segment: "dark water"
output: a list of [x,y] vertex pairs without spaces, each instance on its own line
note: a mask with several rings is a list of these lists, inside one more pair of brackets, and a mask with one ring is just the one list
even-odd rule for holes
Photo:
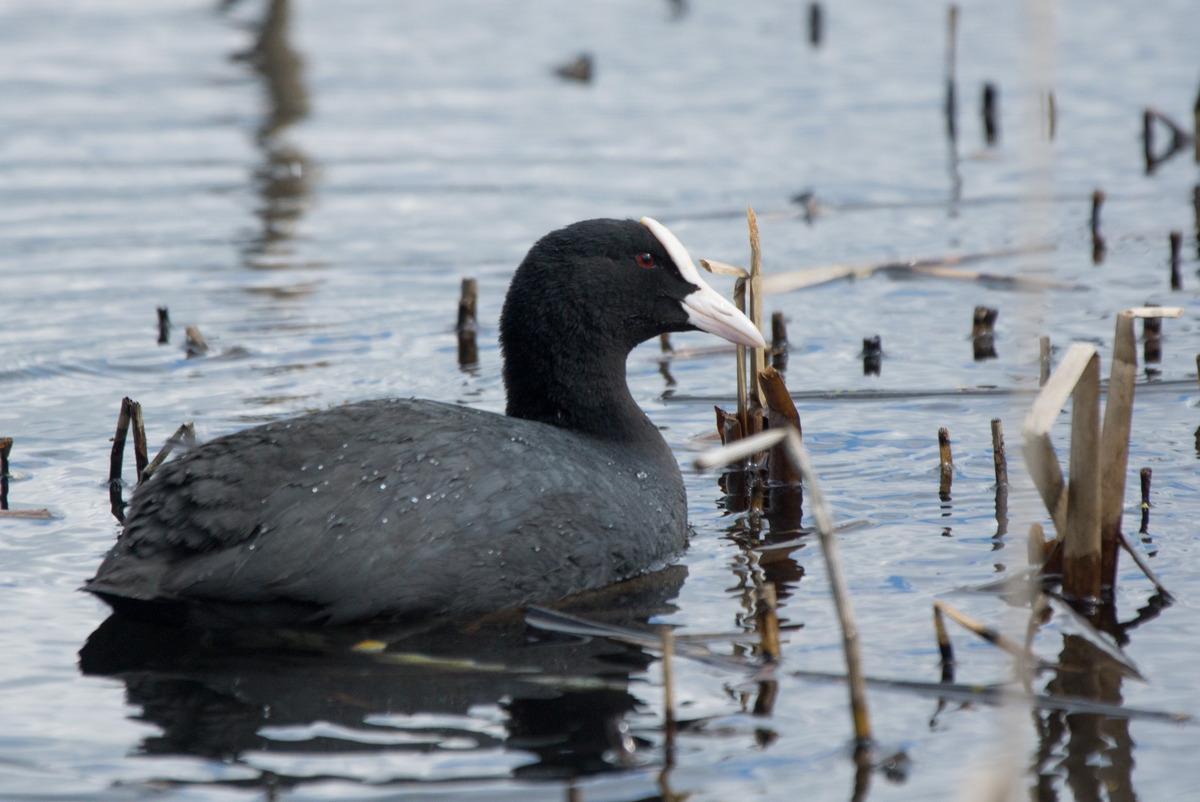
[[[1037,689],[1081,693],[1147,710],[1200,713],[1195,672],[1198,498],[1196,353],[1200,351],[1194,161],[1184,152],[1146,173],[1141,144],[1142,109],[1151,105],[1187,127],[1197,88],[1200,17],[1187,1],[1135,6],[1068,2],[1057,6],[1053,83],[1057,112],[1049,184],[1032,171],[1023,97],[1034,97],[1027,20],[1017,6],[961,3],[958,138],[951,148],[943,114],[945,11],[943,3],[829,3],[822,46],[807,44],[805,4],[639,3],[163,3],[6,2],[0,14],[0,436],[15,437],[11,507],[51,510],[51,521],[0,519],[0,796],[7,798],[485,798],[642,799],[669,789],[699,799],[850,798],[854,783],[844,689],[785,675],[772,687],[725,670],[679,659],[674,692],[685,728],[665,776],[658,663],[634,648],[529,634],[515,624],[477,633],[425,633],[409,647],[437,663],[352,651],[352,638],[147,653],[163,633],[100,631],[81,671],[78,653],[107,612],[76,590],[115,537],[106,484],[109,440],[123,395],[143,403],[153,445],[190,419],[203,437],[351,399],[407,394],[502,408],[494,325],[509,274],[528,246],[547,230],[584,217],[652,215],[669,224],[696,256],[746,264],[745,206],[758,210],[767,272],[1010,249],[1037,238],[1055,249],[971,265],[991,273],[1046,276],[1081,288],[1032,293],[984,283],[879,275],[767,298],[790,319],[789,385],[796,391],[884,390],[896,394],[869,401],[822,396],[801,403],[805,434],[837,518],[862,522],[841,539],[871,675],[933,681],[939,677],[929,607],[939,597],[979,619],[1022,632],[1026,615],[991,595],[959,592],[1023,569],[1025,525],[1044,516],[1015,464],[1009,536],[997,537],[988,420],[1002,418],[1014,461],[1028,394],[946,394],[958,387],[1035,388],[1039,337],[1096,344],[1106,373],[1116,311],[1148,302],[1183,306],[1183,317],[1164,322],[1163,358],[1140,378],[1129,469],[1153,468],[1151,525],[1136,541],[1177,601],[1129,633],[1128,652],[1147,682],[1040,677]],[[906,780],[872,776],[869,799],[972,798],[990,765],[1015,776],[1016,793],[1042,798],[1189,799],[1196,727],[1084,714],[1014,714],[877,689],[870,700],[882,748],[907,754]],[[752,522],[725,512],[716,478],[686,470],[695,536],[681,567],[598,605],[693,632],[753,632],[753,578],[774,579],[784,601],[786,669],[841,670],[839,636],[817,547],[756,551]],[[630,357],[629,384],[686,463],[712,424],[711,399],[733,393],[729,358],[677,359],[663,376],[652,344]],[[460,372],[452,328],[459,281],[480,280],[480,367]],[[960,681],[996,683],[1011,675],[1006,656],[956,631]],[[995,359],[974,360],[969,326],[975,305],[998,309]],[[1153,591],[1128,560],[1119,574],[1118,619],[1134,619]],[[950,428],[957,470],[951,502],[938,499],[936,430]],[[1000,142],[985,146],[977,109],[984,81],[1000,88]],[[1050,661],[1077,646],[1058,617],[1040,631],[1034,650]],[[552,69],[587,50],[596,60],[591,84],[561,81]],[[1088,223],[1092,191],[1103,188],[1104,259],[1095,264]],[[1181,291],[1168,285],[1168,231],[1183,232]],[[883,340],[882,375],[864,377],[859,350],[870,335]],[[198,325],[214,351],[189,360],[181,347],[183,326]],[[156,345],[155,305],[176,323],[169,346]],[[808,222],[790,197],[813,190],[817,214]],[[1137,481],[1127,487],[1127,532],[1137,527]],[[680,349],[712,343],[692,334],[674,339]]]

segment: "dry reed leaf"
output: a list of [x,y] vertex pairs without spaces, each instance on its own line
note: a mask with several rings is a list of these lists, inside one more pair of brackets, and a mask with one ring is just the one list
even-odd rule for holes
[[714,274],[731,276],[738,278],[748,278],[750,274],[743,268],[713,260],[699,259],[699,264],[707,271]]

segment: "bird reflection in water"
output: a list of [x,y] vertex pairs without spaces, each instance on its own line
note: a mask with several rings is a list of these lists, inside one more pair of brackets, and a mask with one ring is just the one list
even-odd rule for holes
[[[330,773],[311,771],[336,756],[339,779],[399,783],[432,777],[413,768],[449,755],[460,765],[453,778],[478,754],[481,778],[496,779],[495,749],[506,751],[513,778],[562,779],[614,771],[657,759],[637,752],[648,743],[631,735],[626,716],[643,704],[630,690],[631,675],[645,670],[654,658],[636,647],[527,629],[518,609],[477,621],[448,621],[422,628],[402,625],[301,630],[210,632],[180,629],[111,615],[89,638],[79,654],[82,673],[115,677],[125,682],[127,701],[141,710],[134,718],[155,724],[159,731],[142,739],[137,752],[144,756],[188,756],[241,764],[257,774],[249,779],[214,776],[208,783],[276,787],[330,779]],[[646,630],[649,617],[670,612],[687,570],[677,566],[561,602],[556,608],[610,624]],[[171,783],[195,783],[195,775],[163,779]],[[305,768],[288,777],[278,764]]]

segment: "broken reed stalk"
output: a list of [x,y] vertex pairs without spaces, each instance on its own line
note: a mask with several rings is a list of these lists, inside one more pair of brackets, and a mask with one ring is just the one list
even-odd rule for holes
[[[1151,174],[1162,163],[1168,160],[1185,147],[1187,143],[1192,142],[1194,138],[1192,134],[1160,111],[1152,108],[1146,108],[1143,113],[1143,149],[1146,174]],[[1154,143],[1154,129],[1156,120],[1162,123],[1171,133],[1171,139],[1167,147],[1161,152],[1157,152]]]
[[781,372],[786,370],[788,358],[788,344],[786,324],[786,319],[783,312],[777,311],[772,314],[771,323],[772,332],[771,345],[771,357],[772,367]]
[[144,419],[140,403],[131,401],[131,419],[134,448],[136,477],[137,483],[141,482],[148,463],[148,453],[147,440],[145,432]]
[[742,439],[743,435],[740,422],[736,414],[730,414],[718,406],[714,406],[716,417],[717,430],[720,436],[723,445],[729,444],[735,441]]
[[674,677],[673,664],[675,648],[674,628],[669,625],[663,625],[659,627],[661,639],[661,665],[663,689],[664,725],[665,747],[667,755],[673,756],[674,737],[676,726],[674,710],[675,706],[674,689]]
[[[790,426],[798,432],[802,432],[799,415],[781,374],[774,367],[765,367],[760,375],[760,385],[765,397],[768,423],[770,429],[782,429]],[[801,475],[783,451],[782,446],[778,445],[771,451],[768,476],[769,480],[788,485],[800,484]]]
[[1044,386],[1048,380],[1051,372],[1051,345],[1049,336],[1039,336],[1039,387]]
[[1039,567],[1046,572],[1047,545],[1044,530],[1041,524],[1035,523],[1030,525],[1027,544],[1027,560],[1029,565],[1035,569]]
[[[753,433],[749,428],[749,416],[746,374],[746,346],[736,345],[736,354],[737,414],[743,437]],[[741,312],[746,313],[746,289],[747,283],[745,279],[738,279],[735,283],[733,295],[735,303]]]
[[1092,351],[1072,392],[1071,433],[1067,495],[1067,525],[1064,540],[1064,593],[1078,598],[1099,598],[1101,591],[1100,482],[1100,378],[1099,357]]
[[998,102],[998,89],[994,83],[985,82],[982,93],[982,114],[985,142],[989,146],[994,146],[998,140],[999,134],[998,114],[997,110]]
[[1164,587],[1153,571],[1143,558],[1133,547],[1123,533],[1118,533],[1119,541],[1121,546],[1130,556],[1133,561],[1154,586],[1157,592],[1166,599],[1173,599],[1173,595]]
[[[737,277],[733,291],[733,299],[736,306],[753,321],[757,329],[762,330],[762,304],[763,290],[761,270],[761,251],[756,216],[752,208],[747,208],[747,218],[750,237],[751,255],[751,268],[749,272],[741,268],[710,260],[699,259],[699,264],[709,272]],[[765,349],[751,349],[748,355],[746,346],[737,345],[736,350],[736,375],[738,402],[738,415],[743,437],[762,431],[763,402],[758,378],[759,372],[765,365]],[[750,361],[750,374],[747,374],[747,357]]]
[[1093,192],[1090,224],[1092,243],[1092,257],[1094,265],[1102,262],[1105,254],[1106,248],[1105,240],[1100,232],[1100,225],[1101,209],[1106,198],[1106,194],[1102,190],[1098,189]]
[[1008,476],[1006,455],[1001,420],[995,417],[990,423],[993,451],[994,473],[997,487],[1008,487]]
[[1180,270],[1180,254],[1182,243],[1182,233],[1178,231],[1173,231],[1169,233],[1170,256],[1170,285],[1172,290],[1182,290],[1182,280]]
[[1196,162],[1200,165],[1200,92],[1198,92],[1196,100],[1193,107],[1193,135],[1194,157]]
[[987,626],[976,620],[959,612],[941,600],[934,600],[934,609],[943,613],[958,624],[982,639],[1000,648],[1019,659],[1028,661],[1030,665],[1037,665],[1040,661],[1026,649],[997,630]]
[[810,45],[815,48],[821,45],[823,34],[823,10],[821,4],[817,2],[813,2],[809,4],[808,13],[808,32]]
[[[1071,564],[1070,577],[1064,564],[1064,592],[1077,597],[1099,597],[1100,542],[1098,526],[1087,528],[1098,516],[1098,451],[1099,423],[1098,410],[1085,409],[1089,403],[1099,405],[1099,359],[1093,346],[1077,343],[1072,345],[1033,403],[1022,428],[1023,450],[1030,473],[1064,545],[1064,561]],[[1076,397],[1073,403],[1070,475],[1073,488],[1066,485],[1048,433],[1068,397]],[[1067,515],[1069,500],[1076,501],[1071,510],[1079,515],[1072,528]],[[1093,385],[1080,395],[1079,387],[1084,384]],[[1090,438],[1090,446],[1083,442]]]
[[465,331],[474,331],[477,327],[477,309],[478,287],[476,279],[468,277],[462,279],[457,317],[456,330],[460,335]]
[[209,350],[209,346],[197,326],[187,326],[185,329],[186,340],[185,345],[186,354],[189,358],[206,354]]
[[191,421],[181,424],[176,430],[166,441],[163,446],[142,472],[139,484],[149,479],[176,447],[181,444],[191,445],[195,443],[195,432],[194,425]]
[[1057,116],[1056,98],[1053,90],[1047,90],[1045,98],[1046,102],[1047,136],[1050,141],[1054,140],[1056,132]]
[[[1194,221],[1195,237],[1197,245],[1197,257],[1200,258],[1200,184],[1193,187],[1193,205]],[[1200,147],[1200,128],[1197,129],[1196,141]]]
[[1148,534],[1148,529],[1150,504],[1149,500],[1152,472],[1150,468],[1146,467],[1141,469],[1139,475],[1140,481],[1141,501],[1140,506],[1141,518],[1139,530],[1139,534]]
[[1143,151],[1146,174],[1152,173],[1156,165],[1156,160],[1154,155],[1153,128],[1154,116],[1152,110],[1147,108],[1143,113]]
[[8,496],[9,490],[9,458],[14,439],[8,437],[0,438],[0,510],[9,510]]
[[478,365],[478,351],[476,337],[478,327],[477,314],[478,284],[475,278],[462,278],[457,315],[456,329],[458,348],[458,363],[460,368]]
[[[1083,285],[1035,277],[1019,277],[968,270],[960,266],[982,261],[1053,250],[1053,246],[1035,245],[1031,246],[965,254],[955,254],[938,257],[845,265],[830,265],[769,274],[763,278],[763,293],[768,294],[783,293],[850,278],[864,279],[881,271],[900,276],[926,276],[957,280],[984,281],[994,285],[1015,289],[1081,289]],[[723,268],[740,269],[710,261],[712,272],[725,272]]]
[[935,603],[933,607],[933,613],[935,634],[939,650],[941,674],[941,683],[953,683],[955,675],[955,666],[953,648],[944,623],[944,614],[939,606]]
[[779,662],[781,655],[780,632],[777,614],[777,597],[774,582],[766,581],[758,584],[755,610],[756,628],[759,634],[761,651],[765,662],[773,664]]
[[945,70],[945,90],[944,111],[946,118],[946,129],[948,138],[953,142],[957,140],[956,109],[956,73],[958,22],[959,10],[957,4],[951,4],[948,9],[947,24],[947,44]]
[[1143,323],[1143,359],[1146,364],[1156,364],[1161,362],[1162,355],[1161,328],[1161,320],[1156,318],[1144,318]]
[[1009,522],[1008,511],[1008,480],[1007,461],[1001,423],[999,418],[991,419],[991,433],[993,449],[993,461],[995,480],[995,511],[997,526],[995,538],[1001,538],[1007,534]]
[[158,330],[158,335],[157,344],[167,344],[169,341],[170,323],[168,306],[156,307]]
[[[1099,411],[1099,358],[1092,346],[1080,343],[1073,344],[1034,402],[1022,426],[1023,449],[1029,471],[1055,526],[1061,548],[1064,593],[1077,598],[1098,598],[1103,587],[1111,588],[1115,581],[1117,552],[1123,504],[1135,378],[1137,367],[1133,328],[1133,318],[1179,317],[1183,309],[1176,307],[1143,307],[1118,313],[1112,362],[1102,430]],[[1062,472],[1049,437],[1049,430],[1068,397],[1073,397],[1072,410],[1069,479],[1064,488]]]
[[798,432],[793,429],[773,429],[698,456],[694,465],[702,471],[739,460],[784,441],[788,458],[794,462],[808,489],[809,502],[829,577],[829,584],[841,629],[842,650],[845,654],[854,736],[860,749],[869,745],[871,738],[871,719],[866,700],[866,680],[863,670],[862,652],[858,644],[858,630],[847,584],[831,515],[814,468]]
[[135,484],[140,483],[148,464],[144,421],[140,404],[125,396],[121,402],[117,426],[110,455],[110,472],[109,479],[110,497],[115,508],[124,506],[120,498],[120,491],[124,450],[129,431],[132,427],[134,444],[136,473]]
[[[747,207],[747,221],[751,254],[748,287],[749,316],[757,330],[762,331],[763,304],[761,246],[756,214],[753,209]],[[754,347],[750,352],[750,408],[752,414],[761,414],[763,400],[759,382],[759,376],[765,365],[765,356],[764,349]],[[755,427],[753,431],[760,431],[762,427]]]
[[125,396],[120,405],[117,425],[113,440],[113,445],[110,451],[110,464],[109,485],[113,486],[119,483],[121,478],[125,444],[127,439],[133,401]]
[[852,605],[829,508],[824,498],[820,483],[798,432],[793,429],[772,429],[730,445],[708,452],[695,460],[695,467],[704,470],[730,463],[767,449],[781,442],[786,443],[786,453],[801,474],[807,487],[810,507],[825,560],[835,606],[842,632],[843,649],[846,661],[853,727],[857,744],[861,751],[871,742],[871,728],[866,693],[866,681],[862,668],[861,653]]
[[998,314],[998,310],[983,306],[975,306],[973,313],[972,333],[973,355],[975,362],[997,357],[994,342],[994,327]]
[[849,678],[849,690],[855,738],[860,751],[870,743],[872,735],[860,649],[851,599],[840,557],[832,517],[817,476],[798,432],[786,430],[788,452],[802,474],[807,486],[810,507],[821,543],[835,605],[842,631],[843,645]]
[[871,337],[863,339],[863,349],[862,353],[863,365],[863,375],[879,375],[881,371],[882,354],[881,335],[874,335]]
[[1133,314],[1123,311],[1116,316],[1113,350],[1105,408],[1100,456],[1101,470],[1102,505],[1100,519],[1100,533],[1102,557],[1100,580],[1102,587],[1115,588],[1118,557],[1118,539],[1121,527],[1129,444],[1137,367],[1137,358],[1134,336]]
[[953,465],[950,440],[947,427],[940,428],[937,432],[940,464],[939,469],[939,499],[944,502],[951,501],[951,488],[953,477]]

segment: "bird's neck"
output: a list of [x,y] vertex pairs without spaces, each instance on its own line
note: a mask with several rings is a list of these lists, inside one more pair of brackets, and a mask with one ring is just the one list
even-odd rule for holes
[[576,354],[562,349],[522,350],[505,354],[504,378],[507,391],[507,412],[510,416],[533,420],[606,439],[638,441],[650,438],[662,442],[657,430],[634,400],[626,383],[625,364],[628,353],[623,349],[612,348],[599,353]]

